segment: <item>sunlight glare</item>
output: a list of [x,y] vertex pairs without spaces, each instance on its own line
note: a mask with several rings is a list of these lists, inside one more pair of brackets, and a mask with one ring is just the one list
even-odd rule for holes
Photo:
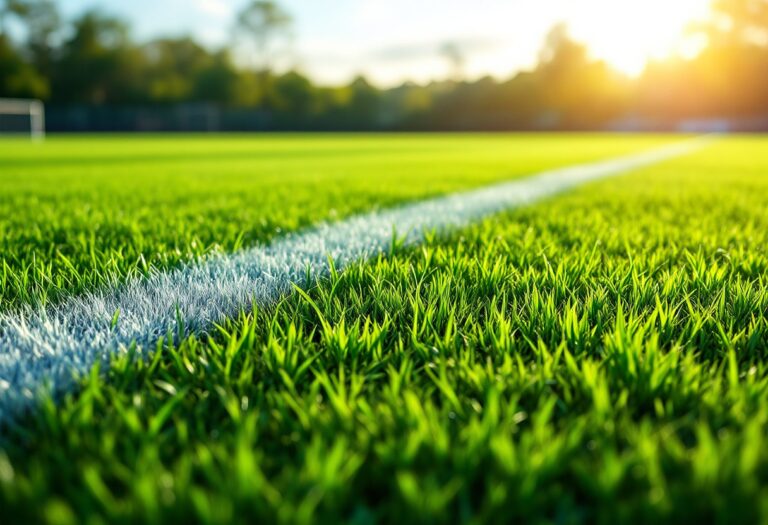
[[593,57],[605,60],[623,73],[634,76],[641,73],[646,63],[652,59],[662,59],[677,56],[689,56],[699,50],[701,38],[687,33],[692,23],[706,19],[710,12],[710,0],[584,0],[579,2],[568,2],[571,12],[566,20],[574,37],[588,45]]

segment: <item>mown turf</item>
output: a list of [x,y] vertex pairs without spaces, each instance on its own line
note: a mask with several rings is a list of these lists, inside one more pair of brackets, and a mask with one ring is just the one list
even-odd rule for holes
[[461,232],[354,267],[303,293],[298,291],[273,310],[241,317],[208,338],[193,338],[171,348],[160,345],[151,363],[121,357],[103,378],[96,369],[80,391],[5,431],[0,459],[0,505],[9,519],[69,522],[353,522],[709,523],[768,522],[768,363],[768,176],[768,156],[764,138],[727,138],[700,153],[620,178],[590,185],[567,195],[498,217]]
[[507,179],[553,167],[593,161],[652,148],[675,139],[668,136],[622,136],[610,135],[560,136],[500,135],[196,136],[53,137],[43,144],[9,140],[0,143],[0,310],[24,304],[42,303],[137,273],[146,273],[149,267],[166,268],[217,249],[229,252],[311,224],[410,200]]

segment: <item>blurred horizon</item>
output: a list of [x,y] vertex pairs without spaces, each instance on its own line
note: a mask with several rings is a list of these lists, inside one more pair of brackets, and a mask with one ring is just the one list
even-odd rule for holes
[[768,130],[768,0],[645,0],[543,0],[535,4],[500,0],[407,2],[403,0],[317,0],[138,0],[128,3],[115,0],[0,0],[0,97],[39,98],[49,106],[49,128],[61,131],[474,130]]
[[[706,21],[711,14],[710,0],[647,0],[643,2],[628,0],[542,0],[535,3],[504,0],[479,0],[471,5],[465,0],[436,1],[378,0],[284,0],[279,3],[292,19],[290,42],[275,69],[282,71],[299,70],[320,85],[345,84],[362,75],[379,88],[390,88],[409,82],[423,84],[443,80],[457,72],[445,49],[448,45],[462,58],[462,78],[473,81],[488,75],[501,81],[520,71],[535,68],[542,43],[552,27],[564,23],[573,39],[586,45],[591,58],[605,61],[620,73],[639,76],[649,60],[693,55],[703,47],[701,40],[687,31],[692,24]],[[156,39],[191,37],[209,49],[233,48],[232,30],[238,12],[248,4],[248,0],[69,0],[59,3],[62,16],[75,19],[93,11],[125,20],[138,43]],[[247,63],[244,51],[235,49],[238,63]],[[651,20],[654,24],[651,32],[647,26]]]

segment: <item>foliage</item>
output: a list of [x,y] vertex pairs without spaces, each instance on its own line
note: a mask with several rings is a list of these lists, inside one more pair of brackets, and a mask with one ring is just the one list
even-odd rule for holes
[[271,67],[271,46],[276,37],[289,31],[292,21],[291,16],[286,12],[275,2],[271,0],[253,0],[244,7],[237,16],[236,29],[240,37],[250,41],[252,46],[248,54],[252,56],[256,71],[268,71]]
[[276,70],[281,48],[277,39],[290,40],[291,17],[275,1],[249,2],[235,22],[233,48],[248,59],[245,67],[235,64],[231,48],[207,49],[189,37],[161,38],[145,43],[134,42],[124,22],[99,12],[86,12],[74,20],[62,20],[52,0],[13,0],[0,10],[4,18],[14,17],[27,27],[24,41],[13,42],[5,32],[0,33],[0,96],[40,97],[56,107],[87,106],[166,106],[184,104],[213,104],[225,110],[255,108],[261,128],[280,130],[369,130],[392,129],[486,130],[531,129],[602,129],[630,116],[645,122],[648,127],[672,128],[683,119],[702,118],[760,119],[768,115],[768,26],[765,0],[722,0],[715,3],[717,18],[695,30],[710,43],[694,59],[673,59],[652,64],[638,80],[624,77],[604,63],[591,58],[584,46],[572,40],[564,26],[556,26],[545,39],[537,66],[501,81],[489,77],[467,82],[457,77],[463,60],[450,45],[441,49],[454,65],[454,77],[421,86],[408,83],[389,89],[379,89],[360,77],[347,86],[319,87],[298,71]]
[[[764,41],[768,34],[768,1],[764,0],[714,0],[713,5],[717,13],[726,19],[729,24],[727,31],[737,38],[749,42],[762,39]],[[711,30],[716,31],[722,24],[717,24]]]
[[4,34],[0,34],[0,92],[4,97],[25,98],[43,98],[48,96],[49,90],[48,82],[32,67],[23,61],[14,48],[10,41]]

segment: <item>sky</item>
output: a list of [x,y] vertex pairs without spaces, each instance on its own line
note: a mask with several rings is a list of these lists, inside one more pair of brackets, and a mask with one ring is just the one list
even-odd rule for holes
[[[393,86],[408,80],[422,82],[443,79],[455,74],[455,68],[441,50],[449,43],[458,48],[464,58],[461,74],[468,78],[490,75],[504,79],[535,64],[543,39],[551,27],[560,21],[567,24],[573,37],[587,44],[593,57],[605,60],[624,73],[639,74],[648,59],[693,55],[704,43],[685,32],[692,22],[708,17],[708,0],[283,0],[279,4],[293,16],[293,33],[284,67],[296,67],[318,82],[326,84],[344,83],[360,73],[380,86]],[[160,36],[192,35],[209,46],[221,46],[230,42],[235,14],[248,0],[62,0],[61,6],[66,15],[74,16],[89,8],[118,15],[130,22],[135,37],[142,40]]]

